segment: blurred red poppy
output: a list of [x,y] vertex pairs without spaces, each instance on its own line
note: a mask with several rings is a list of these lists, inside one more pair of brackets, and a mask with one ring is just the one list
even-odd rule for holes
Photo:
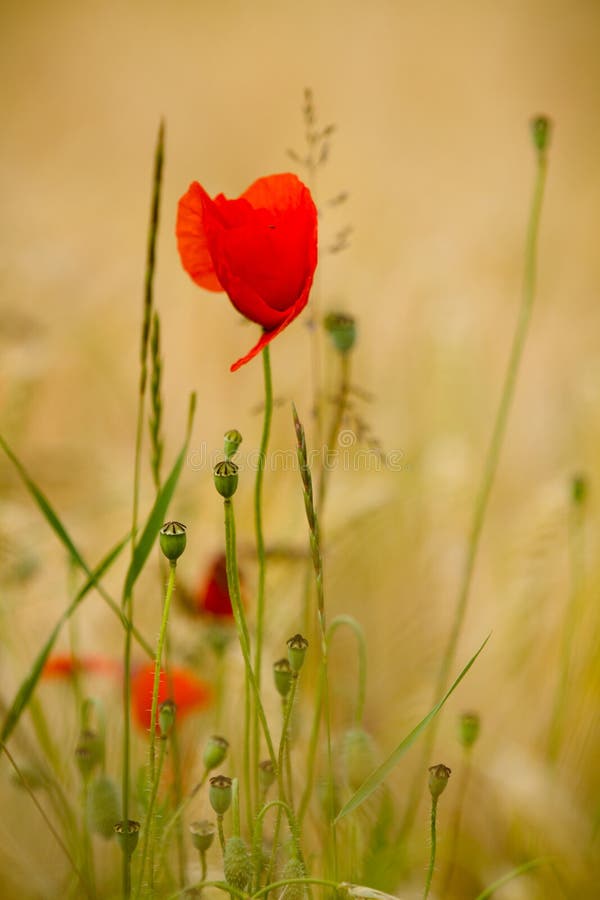
[[196,595],[196,608],[202,614],[207,614],[222,619],[233,619],[233,614],[227,580],[225,554],[216,557],[209,571],[207,578],[201,583]]
[[194,182],[179,202],[176,231],[182,265],[197,285],[211,291],[225,291],[236,309],[247,318],[263,327],[265,333],[251,351],[231,366],[232,372],[246,363],[299,315],[306,305],[317,262],[317,212],[309,190],[294,174],[285,173],[259,178],[238,199],[228,200],[222,193],[212,199],[198,182]]
[[103,656],[93,655],[78,657],[68,654],[58,654],[49,658],[45,664],[42,675],[44,679],[62,679],[70,678],[77,674],[84,673],[113,674],[120,672],[121,666],[119,662]]
[[[165,671],[161,670],[159,683],[158,704],[169,698],[175,702],[177,709],[177,719],[179,720],[193,712],[202,710],[209,706],[212,698],[212,692],[209,685],[200,679],[193,673],[184,668],[171,668],[169,684]],[[153,687],[154,683],[154,663],[148,663],[135,670],[131,680],[131,701],[133,718],[140,728],[146,731],[150,730]]]

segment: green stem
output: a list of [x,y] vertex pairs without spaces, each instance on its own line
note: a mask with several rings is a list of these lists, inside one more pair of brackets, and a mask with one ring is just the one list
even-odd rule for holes
[[[320,479],[317,500],[317,515],[320,521],[325,502],[329,481],[329,477],[332,466],[335,462],[335,452],[334,448],[337,442],[340,430],[347,407],[350,385],[351,353],[345,351],[341,356],[340,382],[334,416],[331,423],[325,448],[326,457]],[[333,460],[329,458],[329,453],[334,453]]]
[[[434,695],[435,702],[443,694],[447,685],[449,673],[454,661],[458,643],[465,620],[473,575],[483,526],[490,496],[495,479],[518,374],[534,302],[536,285],[537,252],[542,206],[547,170],[547,158],[544,151],[539,151],[537,157],[537,171],[533,194],[526,240],[524,277],[522,299],[499,404],[476,499],[451,630],[435,684]],[[422,761],[417,770],[418,774],[414,781],[399,838],[405,840],[414,822],[423,784],[421,773],[425,769],[434,745],[440,720],[439,716],[429,729],[425,739]]]
[[240,645],[246,668],[246,676],[249,680],[254,694],[255,705],[262,727],[270,758],[275,770],[277,765],[277,761],[272,740],[261,699],[260,692],[251,661],[247,626],[245,620],[241,598],[237,560],[235,522],[232,499],[224,499],[226,546],[226,562],[228,586]]
[[223,827],[223,815],[217,815],[217,821],[218,833],[221,849],[223,856],[225,855],[226,844],[225,839]]
[[461,770],[459,785],[457,790],[458,798],[450,842],[450,849],[446,871],[440,896],[445,897],[449,895],[455,868],[457,855],[464,804],[471,772],[471,748],[466,748],[464,752],[464,758]]
[[430,891],[435,865],[437,837],[436,821],[437,813],[437,798],[432,798],[431,813],[430,836],[430,857],[425,888],[423,898],[423,900],[427,900]]
[[[154,810],[163,767],[166,754],[167,739],[161,737],[159,760],[151,788],[150,801],[148,807],[142,852],[138,885],[136,893],[136,898],[140,897],[143,886],[145,871],[149,848],[153,840],[153,826]],[[154,875],[152,862],[151,860],[150,883],[150,888],[152,893],[153,887]]]
[[[261,683],[262,655],[264,636],[265,595],[266,583],[266,558],[262,516],[264,475],[271,427],[273,407],[273,397],[272,378],[269,345],[263,348],[262,354],[265,400],[263,426],[254,491],[254,513],[258,567],[257,618],[254,667],[258,689]],[[257,803],[259,798],[258,767],[260,758],[258,713],[255,706],[253,725],[253,744],[254,796]]]
[[[130,717],[131,695],[131,628],[127,627],[125,635],[123,689],[123,715],[124,719],[123,732],[123,760],[122,783],[122,810],[124,826],[127,832],[129,816],[130,766],[130,733],[131,721]],[[131,894],[131,854],[123,846],[122,874],[122,892],[124,900],[128,900]],[[124,599],[124,611],[127,619],[131,622],[132,614],[132,599],[129,592]]]
[[252,896],[252,900],[257,900],[272,890],[289,885],[315,885],[322,886],[334,889],[340,889],[339,882],[323,879],[307,877],[308,878],[294,878],[286,879],[274,882],[257,891]]
[[317,693],[314,706],[314,712],[313,721],[307,754],[307,770],[305,780],[305,786],[298,812],[298,819],[300,824],[302,824],[310,802],[314,783],[316,755],[323,704],[324,682],[325,672],[323,661],[321,661],[317,685]]
[[89,895],[91,900],[95,900],[96,894],[96,884],[94,864],[93,848],[89,826],[87,812],[89,785],[87,779],[84,782],[82,792],[82,809],[83,813],[82,818],[83,850],[84,866],[86,873],[86,877],[89,884]]
[[328,648],[330,648],[335,631],[341,626],[345,625],[353,631],[356,637],[358,645],[358,673],[356,703],[354,720],[356,725],[360,725],[362,721],[366,699],[367,667],[367,658],[366,643],[363,629],[359,622],[351,616],[342,614],[335,617],[329,626],[327,634],[327,642]]
[[294,672],[292,677],[291,688],[287,697],[278,754],[277,773],[280,804],[278,810],[273,839],[268,879],[272,877],[276,863],[283,808],[287,810],[291,831],[299,853],[300,847],[298,825],[290,800],[286,802],[286,796],[284,780],[286,747],[288,742],[289,727],[298,681],[298,673]]

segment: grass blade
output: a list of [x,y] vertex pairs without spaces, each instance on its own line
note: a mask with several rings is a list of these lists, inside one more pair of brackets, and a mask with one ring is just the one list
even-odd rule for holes
[[53,648],[62,627],[74,612],[85,597],[112,564],[129,541],[129,534],[105,556],[79,591],[69,607],[64,611],[35,660],[28,674],[22,683],[9,710],[6,715],[0,736],[0,741],[4,742],[8,740],[30,700],[41,676],[44,667]]
[[528,861],[518,866],[494,882],[485,889],[477,896],[476,900],[486,900],[493,895],[493,893],[508,882],[532,869],[543,864],[549,860],[544,857],[540,857]]
[[125,580],[123,594],[124,599],[131,596],[134,585],[145,564],[160,530],[164,523],[166,514],[181,473],[186,456],[190,438],[195,408],[195,394],[191,394],[190,405],[185,441],[169,475],[156,497],[154,504],[132,555],[132,559]]
[[439,712],[447,700],[465,676],[486,645],[490,637],[489,634],[478,650],[463,669],[447,692],[418,725],[402,740],[385,762],[378,767],[363,783],[356,792],[344,806],[338,815],[336,821],[340,820],[363,803],[385,780],[404,754]]

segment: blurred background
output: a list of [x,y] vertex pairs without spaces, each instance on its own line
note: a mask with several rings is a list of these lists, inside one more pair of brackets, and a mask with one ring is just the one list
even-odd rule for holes
[[[242,321],[224,297],[200,291],[180,267],[174,236],[176,201],[196,179],[212,194],[238,195],[260,175],[289,170],[305,174],[285,151],[304,152],[303,94],[312,88],[319,124],[337,126],[314,190],[321,217],[318,308],[350,312],[359,322],[352,381],[370,397],[355,400],[356,413],[386,453],[399,453],[401,467],[335,470],[325,518],[328,603],[331,613],[351,612],[366,629],[370,661],[366,720],[383,755],[425,714],[451,622],[472,510],[516,320],[522,281],[524,239],[536,165],[527,123],[538,112],[555,123],[540,243],[539,284],[530,335],[485,528],[456,672],[492,630],[487,649],[445,710],[433,760],[461,769],[455,718],[464,709],[479,711],[483,727],[463,812],[462,864],[452,896],[469,898],[513,866],[538,855],[557,861],[519,878],[494,895],[500,898],[594,897],[598,882],[600,637],[597,507],[599,416],[600,9],[594,0],[408,2],[199,0],[71,3],[24,0],[1,5],[0,70],[3,104],[0,239],[0,425],[4,435],[55,505],[87,558],[96,562],[129,526],[146,235],[154,144],[160,118],[166,121],[166,159],[155,291],[163,329],[166,464],[182,443],[189,390],[199,392],[193,450],[217,452],[225,429],[239,427],[249,451],[261,441],[262,372],[259,359],[232,375],[228,366],[255,342],[257,328]],[[2,696],[8,702],[70,594],[65,556],[6,459],[0,461]],[[193,588],[222,547],[222,512],[207,468],[189,461],[171,512],[190,526],[182,577]],[[1,868],[27,897],[55,896],[60,862],[31,874],[33,831],[48,853],[52,845],[31,806],[4,778]],[[273,448],[292,448],[291,399],[310,422],[309,341],[305,314],[271,345],[276,397]],[[589,488],[581,529],[580,582],[565,728],[557,760],[548,762],[547,745],[573,577],[570,552],[571,480],[584,472]],[[268,543],[304,549],[306,537],[298,473],[280,470],[267,479],[265,520]],[[269,568],[270,635],[295,630],[303,573],[284,559]],[[119,657],[121,630],[100,599],[91,596],[77,622],[79,647]],[[238,491],[239,533],[249,584],[254,585],[251,476]],[[340,727],[352,704],[355,645],[340,638],[337,653]],[[415,826],[415,873],[402,884],[403,897],[417,896],[427,855],[425,804]],[[415,748],[392,778],[399,810],[420,755]],[[149,635],[156,624],[160,598],[151,577],[139,617]],[[325,353],[326,396],[336,392],[336,358]],[[175,643],[185,644],[188,621],[174,621]],[[153,486],[146,471],[142,509],[151,504]],[[346,250],[326,251],[351,226]],[[448,825],[453,811],[452,783],[444,797]],[[44,694],[58,728],[54,695]],[[119,566],[109,582],[119,591]],[[328,203],[346,191],[345,204]]]

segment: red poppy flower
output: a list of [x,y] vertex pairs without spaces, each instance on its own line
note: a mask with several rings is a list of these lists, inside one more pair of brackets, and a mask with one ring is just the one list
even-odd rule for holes
[[193,182],[179,202],[176,230],[179,252],[183,266],[197,284],[210,291],[225,291],[236,309],[247,318],[263,327],[263,335],[250,352],[231,366],[232,372],[246,363],[299,315],[306,305],[317,262],[317,212],[308,188],[293,174],[286,173],[259,178],[237,199],[229,200],[221,193],[212,200],[198,182]]
[[64,679],[73,677],[77,674],[85,673],[114,674],[120,672],[120,663],[102,656],[89,656],[77,657],[67,654],[58,654],[49,658],[45,664],[42,675],[43,679]]
[[[206,708],[210,703],[212,695],[210,687],[194,674],[183,668],[171,668],[169,684],[165,671],[161,669],[159,682],[158,705],[170,697],[175,702],[177,709],[177,718],[181,719],[192,712]],[[131,679],[131,699],[133,718],[142,730],[150,731],[153,687],[154,683],[154,663],[149,663],[136,670]]]
[[216,557],[205,581],[201,584],[196,596],[196,605],[199,612],[203,614],[208,614],[223,619],[233,619],[233,614],[227,580],[225,555],[222,554]]

